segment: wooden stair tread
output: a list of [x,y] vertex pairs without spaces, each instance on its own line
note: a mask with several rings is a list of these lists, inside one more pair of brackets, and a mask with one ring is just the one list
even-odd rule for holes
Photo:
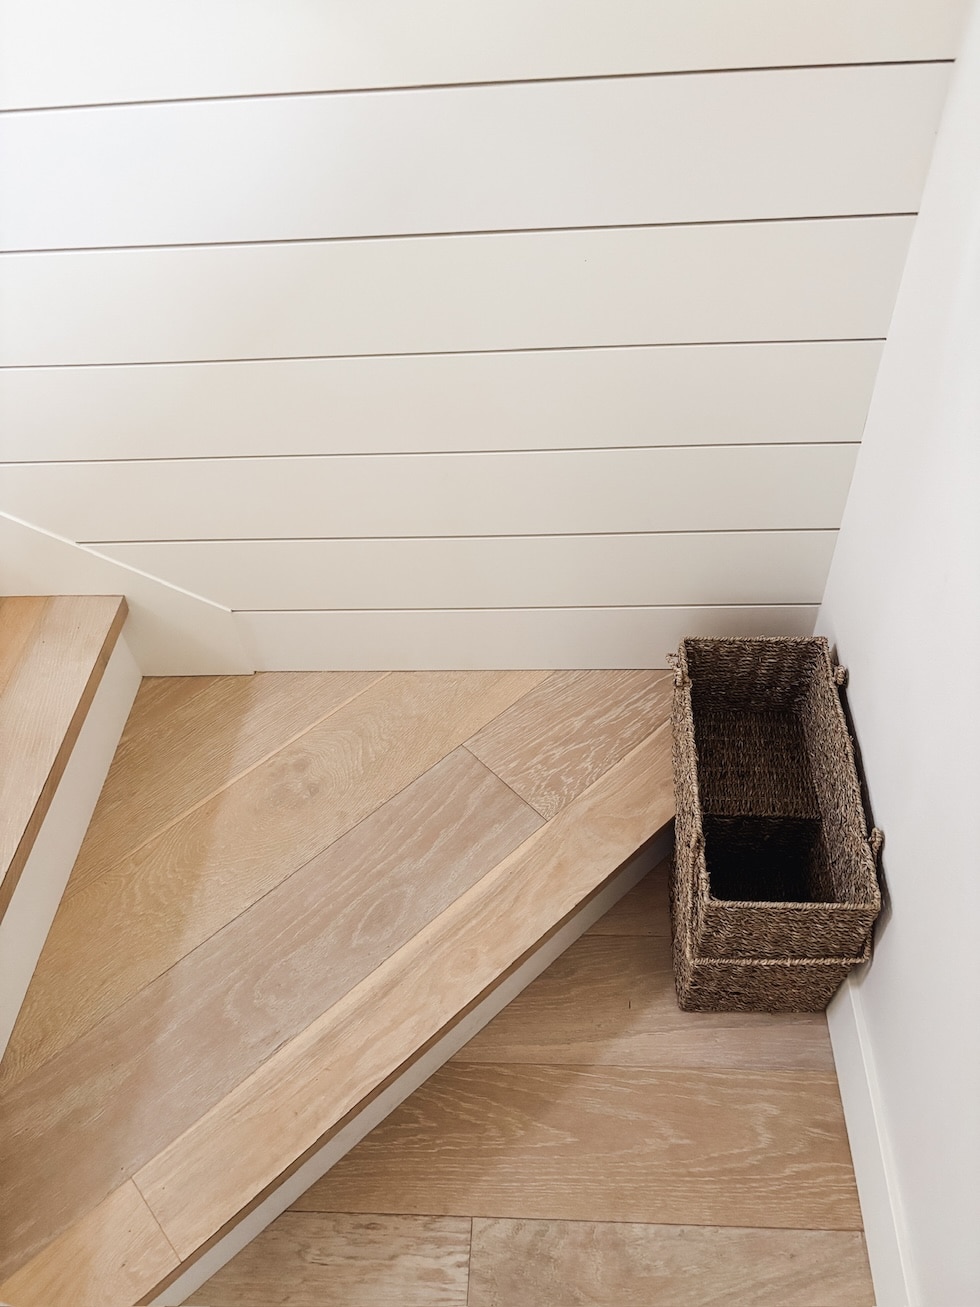
[[[76,1265],[82,1236],[96,1280],[82,1288],[105,1307],[131,1302],[152,1290],[414,1059],[594,893],[674,816],[664,673],[648,673],[650,714],[626,752],[607,739],[596,767],[575,764],[582,745],[572,738],[588,698],[602,697],[601,683],[585,683],[577,705],[557,677],[554,693],[565,709],[571,738],[563,751],[542,701],[547,674],[464,674],[488,707],[460,741],[445,732],[444,756],[434,761],[425,745],[436,725],[430,712],[418,717],[420,773],[402,792],[387,792],[312,859],[290,871],[265,894],[233,911],[224,929],[189,944],[187,955],[120,1002],[98,1024],[9,1083],[0,1138],[19,1141],[0,1162],[8,1181],[7,1225],[24,1229],[26,1242],[0,1262],[0,1301],[17,1289],[20,1307],[45,1300],[33,1285],[61,1284],[66,1256]],[[465,745],[532,691],[553,766],[566,771],[561,811],[547,821],[474,756]],[[318,912],[329,941],[329,907],[346,875],[350,906],[322,955],[336,954],[346,933],[354,950],[380,931],[391,931],[392,946],[352,969],[339,994],[316,948]],[[162,1231],[172,1252],[163,1270],[158,1239],[148,1246],[143,1273],[139,1251],[126,1239],[127,1273],[114,1253],[112,1211],[133,1209],[131,1186],[136,1189],[140,1225]],[[457,880],[430,901],[413,888],[398,853],[403,842],[406,865],[430,846]],[[374,877],[403,879],[388,920],[384,895],[372,895]],[[488,861],[463,868],[459,839],[484,849]],[[220,993],[198,999],[210,965],[225,977]],[[636,677],[618,685],[610,673],[609,696],[627,693],[640,710]],[[179,822],[172,835],[175,855],[199,854],[204,842],[182,843]],[[50,1184],[65,1156],[73,1156],[72,1174]],[[623,714],[614,707],[597,715],[617,730]],[[336,730],[348,734],[352,711],[338,710]],[[402,681],[392,676],[384,693],[403,695]],[[363,702],[378,702],[378,684],[363,691]],[[418,829],[418,854],[407,847]],[[330,726],[318,721],[317,738]]]
[[0,753],[3,791],[0,806],[0,916],[6,910],[28,858],[121,629],[127,610],[124,598],[98,596],[0,597]]

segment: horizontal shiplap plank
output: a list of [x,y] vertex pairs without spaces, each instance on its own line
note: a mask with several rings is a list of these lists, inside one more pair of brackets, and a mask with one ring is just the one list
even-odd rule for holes
[[3,107],[304,91],[322,89],[768,65],[944,58],[953,57],[966,0],[751,0],[733,7],[729,0],[582,0],[479,0],[461,7],[456,0],[333,0],[329,5],[283,0],[273,6],[239,0],[173,0],[165,6],[134,5],[126,0],[93,0],[81,7],[66,0],[12,0],[6,7],[0,67]]
[[9,365],[108,363],[671,343],[829,339],[882,337],[887,329],[913,221],[911,217],[893,217],[385,239],[339,242],[7,255],[0,263],[0,292],[6,307],[0,323],[0,362]]
[[79,542],[113,541],[487,535],[812,528],[838,527],[858,445],[738,446],[323,458],[198,460],[8,465],[4,470],[1,509]]
[[658,535],[541,536],[492,538],[305,541],[156,542],[103,545],[107,556],[234,609],[374,609],[780,603],[820,602],[837,532],[825,531],[683,533]]
[[667,653],[685,636],[809,635],[812,631],[819,605],[788,606],[536,609],[389,612],[240,612],[235,617],[254,650],[257,668],[287,670],[332,669],[394,669],[505,668],[520,665],[547,668],[654,668],[664,666]]
[[825,341],[800,344],[635,347],[598,350],[570,350],[136,366],[10,369],[0,372],[0,450],[8,460],[122,459],[297,454],[434,452],[644,445],[844,441],[860,440],[882,347],[879,341]]
[[13,180],[0,215],[0,248],[12,250],[300,239],[903,212],[917,209],[948,80],[948,64],[806,69],[446,88],[347,95],[171,103],[8,116],[0,121],[0,172]]

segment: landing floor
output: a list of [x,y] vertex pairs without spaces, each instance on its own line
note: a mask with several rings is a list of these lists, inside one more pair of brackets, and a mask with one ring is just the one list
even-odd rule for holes
[[214,1307],[582,1307],[868,1307],[874,1302],[824,1017],[686,1014],[676,1008],[670,974],[665,865],[660,867],[572,947],[423,1087],[186,1303]]

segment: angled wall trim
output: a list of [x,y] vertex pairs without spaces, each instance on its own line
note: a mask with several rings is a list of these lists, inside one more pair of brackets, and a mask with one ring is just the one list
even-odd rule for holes
[[5,513],[0,513],[0,593],[11,595],[38,594],[124,594],[130,611],[126,638],[143,675],[189,675],[250,673],[255,668],[243,645],[239,629],[230,610],[197,595],[184,591]]

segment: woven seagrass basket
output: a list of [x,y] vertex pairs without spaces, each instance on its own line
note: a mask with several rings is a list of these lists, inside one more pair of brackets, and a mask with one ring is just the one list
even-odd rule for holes
[[846,673],[832,665],[826,640],[816,638],[686,639],[676,656],[673,713],[676,826],[671,898],[678,997],[682,1007],[730,1010],[815,1010],[824,1007],[850,968],[867,959],[873,924],[881,908],[875,861],[881,834],[867,834],[853,750],[837,691]]

